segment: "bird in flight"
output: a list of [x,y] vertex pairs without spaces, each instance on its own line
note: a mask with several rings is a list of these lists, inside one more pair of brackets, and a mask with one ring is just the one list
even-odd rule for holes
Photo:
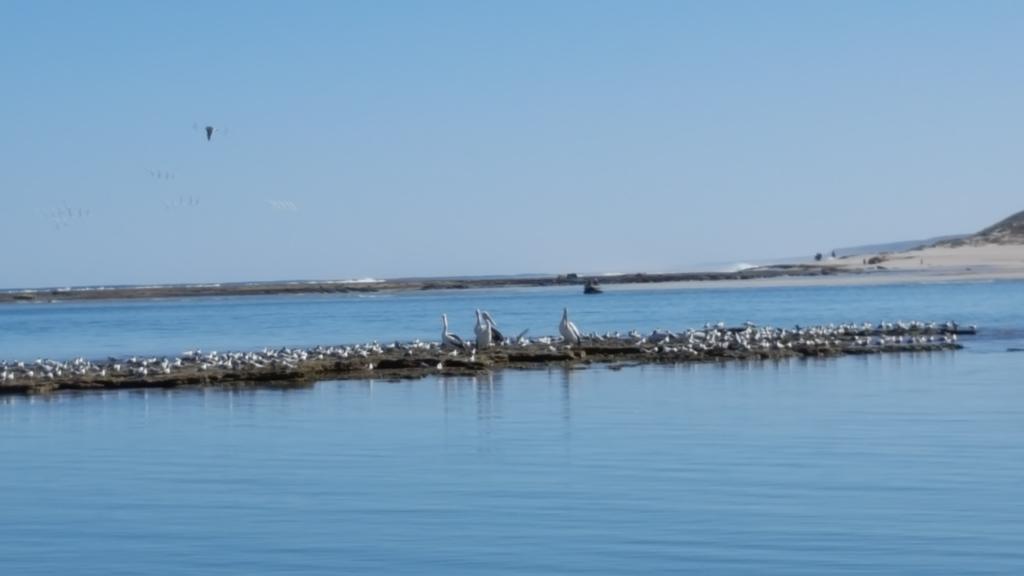
[[207,141],[211,141],[214,134],[226,134],[227,130],[222,127],[216,127],[212,125],[205,125],[201,126],[197,123],[193,123],[193,129],[205,133]]

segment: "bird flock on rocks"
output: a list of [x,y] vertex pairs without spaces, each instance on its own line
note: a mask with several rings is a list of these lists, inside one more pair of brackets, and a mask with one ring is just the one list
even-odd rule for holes
[[442,370],[446,358],[462,357],[472,363],[490,348],[531,347],[547,351],[570,350],[574,347],[631,346],[648,354],[671,354],[677,357],[705,357],[709,355],[828,349],[847,351],[951,346],[957,344],[957,334],[975,334],[976,326],[961,327],[955,323],[891,322],[779,328],[748,323],[738,327],[728,327],[723,322],[677,332],[657,329],[645,334],[638,331],[582,334],[564,308],[558,327],[559,336],[527,337],[527,329],[512,337],[506,336],[488,311],[477,309],[475,313],[474,338],[468,341],[450,331],[446,314],[441,315],[442,330],[439,341],[422,341],[326,346],[307,348],[269,348],[247,352],[228,352],[189,350],[176,357],[112,357],[96,361],[79,357],[66,361],[40,359],[30,362],[0,360],[0,385],[23,380],[70,380],[90,378],[138,379],[181,372],[200,373],[217,372],[288,372],[312,361],[355,360],[364,370],[373,370],[380,358],[388,356],[431,356],[438,359],[436,366]]

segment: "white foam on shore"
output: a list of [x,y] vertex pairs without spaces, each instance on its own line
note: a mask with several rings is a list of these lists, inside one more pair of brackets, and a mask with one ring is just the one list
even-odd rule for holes
[[739,262],[726,267],[725,272],[739,272],[751,269],[758,268],[759,266],[743,262]]
[[368,278],[351,279],[341,280],[335,280],[320,282],[311,282],[311,284],[368,284],[381,283],[385,281],[378,279],[368,277]]

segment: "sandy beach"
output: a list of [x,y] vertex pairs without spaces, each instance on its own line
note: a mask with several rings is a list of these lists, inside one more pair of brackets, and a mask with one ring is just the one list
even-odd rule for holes
[[[1024,244],[985,244],[952,247],[948,246],[935,246],[901,252],[870,254],[827,260],[823,264],[834,269],[838,273],[813,277],[780,277],[738,282],[737,286],[834,285],[863,285],[909,283],[979,282],[992,281],[1024,280]],[[873,259],[881,260],[876,264],[866,264]]]
[[[839,270],[863,272],[873,277],[878,271],[895,278],[905,278],[909,281],[1003,280],[1024,278],[1024,244],[984,244],[956,246],[936,246],[894,253],[871,254],[831,260],[825,263]],[[867,264],[876,260],[880,261],[876,264]]]
[[[752,288],[802,286],[832,286],[999,281],[1024,280],[1024,244],[981,244],[957,246],[938,246],[891,253],[876,253],[837,258],[829,258],[817,263],[812,259],[800,264],[800,268],[819,265],[823,270],[816,274],[789,274],[753,275],[728,280],[712,279],[667,280],[658,284],[660,288],[673,289]],[[614,285],[613,290],[650,289],[651,285],[631,284]],[[773,266],[749,270],[775,270]]]

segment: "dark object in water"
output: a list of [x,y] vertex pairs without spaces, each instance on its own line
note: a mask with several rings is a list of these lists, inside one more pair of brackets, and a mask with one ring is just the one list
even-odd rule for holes
[[1006,352],[1024,352],[1024,348],[1015,347],[1014,347],[1007,348]]
[[588,280],[584,286],[584,294],[600,294],[604,292],[598,285],[597,280]]
[[205,126],[205,131],[208,142],[209,141],[211,140],[214,130],[214,126]]

